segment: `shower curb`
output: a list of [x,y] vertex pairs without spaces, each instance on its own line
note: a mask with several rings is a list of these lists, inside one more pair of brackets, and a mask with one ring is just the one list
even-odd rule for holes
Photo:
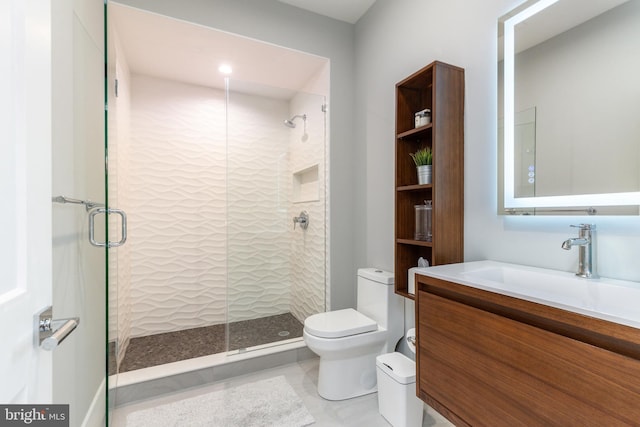
[[[165,394],[173,393],[195,387],[206,385],[238,376],[318,357],[304,345],[295,348],[286,349],[265,354],[257,354],[253,357],[249,354],[228,356],[223,362],[210,366],[179,373],[123,385],[116,388],[114,394],[112,389],[109,395],[115,395],[115,407],[124,406],[144,400],[161,396]],[[255,353],[264,353],[260,350]]]

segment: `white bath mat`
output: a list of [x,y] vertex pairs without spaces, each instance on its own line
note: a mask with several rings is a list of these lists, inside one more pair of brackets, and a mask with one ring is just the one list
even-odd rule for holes
[[134,412],[127,416],[127,427],[212,427],[216,426],[227,427],[256,427],[260,426],[295,427],[307,426],[315,422],[302,401],[282,375],[273,378],[250,383],[155,407]]

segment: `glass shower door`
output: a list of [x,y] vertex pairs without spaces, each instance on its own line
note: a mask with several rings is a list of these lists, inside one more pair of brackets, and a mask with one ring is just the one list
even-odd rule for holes
[[92,210],[105,204],[105,160],[103,7],[101,2],[51,2],[52,120],[52,174],[53,284],[53,318],[80,318],[80,324],[53,352],[53,403],[69,404],[71,426],[94,425],[104,419],[105,379],[105,249],[91,245],[88,223],[91,218],[95,220],[93,238],[105,242],[105,215],[91,216]]
[[[316,94],[283,92],[275,88],[231,80],[227,90],[227,267],[228,351],[232,353],[245,351],[302,339],[302,325],[306,317],[325,310],[325,155],[326,151],[324,97]],[[308,226],[292,219],[308,215]]]

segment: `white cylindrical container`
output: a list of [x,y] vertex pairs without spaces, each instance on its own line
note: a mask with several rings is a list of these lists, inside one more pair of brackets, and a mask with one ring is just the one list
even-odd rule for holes
[[427,125],[427,124],[431,123],[431,110],[429,109],[425,109],[415,113],[415,126],[416,128]]
[[377,372],[379,413],[394,427],[418,427],[422,426],[423,410],[423,403],[416,395],[416,363],[397,351],[377,356],[376,360]]

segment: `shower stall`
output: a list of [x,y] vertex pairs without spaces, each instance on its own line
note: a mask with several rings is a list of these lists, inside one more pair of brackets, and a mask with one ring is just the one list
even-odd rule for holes
[[[180,27],[171,38],[184,51],[198,51],[188,43],[211,43],[217,31],[195,26],[189,34],[189,24],[110,3],[107,39],[108,71],[108,204],[117,205],[128,214],[128,244],[109,252],[109,322],[110,374],[114,374],[212,354],[233,354],[301,340],[303,319],[326,308],[327,234],[327,152],[326,93],[328,63],[312,58],[318,66],[308,84],[295,88],[214,75],[210,85],[159,73],[163,64],[143,63],[135,53],[134,43],[142,43],[129,22],[171,33],[173,28]],[[293,219],[303,212],[309,216],[306,229]],[[110,225],[109,234],[119,232],[117,222]],[[287,50],[287,54],[307,55]]]

